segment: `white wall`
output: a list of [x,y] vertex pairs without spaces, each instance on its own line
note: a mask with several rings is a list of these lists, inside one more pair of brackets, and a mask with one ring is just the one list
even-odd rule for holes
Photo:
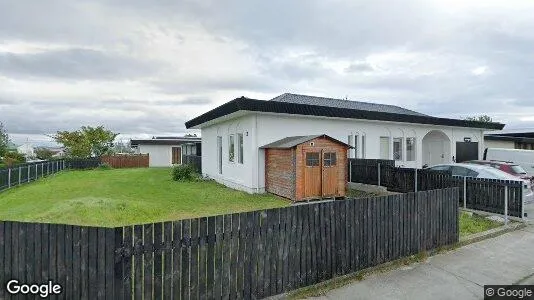
[[[390,156],[393,157],[393,137],[403,137],[403,160],[395,162],[398,166],[422,168],[422,138],[432,130],[442,130],[451,141],[448,162],[452,162],[452,156],[456,156],[456,141],[463,142],[465,137],[471,138],[472,142],[479,142],[479,154],[482,158],[484,146],[483,139],[483,130],[479,129],[450,127],[431,125],[359,120],[261,113],[251,113],[247,115],[202,128],[202,165],[204,174],[226,185],[250,192],[264,192],[265,186],[264,150],[258,148],[285,137],[303,135],[325,134],[344,142],[348,142],[348,135],[358,135],[358,149],[352,154],[362,157],[361,140],[364,135],[366,142],[365,158],[379,158],[380,152],[380,136],[390,137]],[[245,160],[243,165],[228,162],[228,134],[237,132],[248,132],[249,136],[244,136]],[[416,161],[405,161],[406,155],[406,137],[416,137]],[[223,136],[223,172],[219,176],[217,168],[217,135]]]
[[511,141],[503,141],[489,140],[485,140],[485,148],[500,148],[511,149],[515,149],[515,142]]
[[[255,139],[256,135],[256,115],[249,115],[229,120],[208,127],[202,128],[202,174],[214,179],[219,182],[236,189],[242,190],[251,193],[265,191],[256,189],[258,186],[257,181],[258,147]],[[243,164],[238,163],[237,155],[238,155],[237,133],[243,133]],[[218,171],[217,136],[222,136],[222,175]],[[234,162],[229,162],[229,135],[234,134],[235,148],[235,158]]]
[[139,153],[144,154],[149,154],[149,167],[168,167],[172,166],[172,147],[179,147],[181,146],[159,145],[144,145],[140,144],[139,147]]

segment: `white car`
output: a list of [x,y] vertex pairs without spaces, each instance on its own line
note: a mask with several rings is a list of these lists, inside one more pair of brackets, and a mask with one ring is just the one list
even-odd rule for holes
[[427,168],[431,170],[450,171],[454,177],[455,176],[481,178],[495,179],[517,181],[523,181],[523,195],[524,203],[528,204],[534,202],[534,187],[530,180],[521,179],[517,177],[500,170],[494,168],[489,166],[461,163],[454,164],[445,164],[437,165]]

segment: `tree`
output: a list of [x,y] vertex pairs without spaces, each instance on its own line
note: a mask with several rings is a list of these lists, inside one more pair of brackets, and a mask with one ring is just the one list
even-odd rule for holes
[[0,157],[3,157],[7,151],[8,145],[9,141],[10,143],[9,137],[4,126],[2,122],[0,122]]
[[35,150],[35,154],[37,158],[43,160],[47,160],[51,159],[54,154],[54,152],[46,148],[36,148]]
[[490,116],[486,115],[479,115],[481,116],[469,117],[465,118],[465,120],[470,121],[475,121],[480,122],[489,123],[493,122],[492,118]]
[[132,154],[135,152],[134,149],[131,148],[131,144],[130,141],[126,142],[122,141],[117,141],[119,142],[116,142],[113,148],[113,152],[116,153],[123,153]]
[[84,158],[94,156],[100,156],[111,152],[114,140],[118,134],[106,129],[102,126],[94,127],[86,126],[82,126],[80,130],[70,132],[68,131],[58,131],[54,138],[56,142],[62,144],[64,147],[68,156]]

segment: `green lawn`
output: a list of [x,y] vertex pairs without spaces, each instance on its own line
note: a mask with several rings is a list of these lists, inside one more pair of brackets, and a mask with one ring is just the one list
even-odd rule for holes
[[502,226],[502,223],[496,222],[474,214],[470,216],[467,212],[460,212],[460,235],[461,237],[470,235],[471,234],[477,233],[489,230],[497,227]]
[[145,169],[123,169],[80,171],[71,171],[63,172],[47,178],[0,193],[0,220],[32,221],[99,226],[114,226],[181,219],[279,207],[291,205],[289,201],[269,194],[253,195],[227,188],[212,181],[186,182],[171,181],[170,168],[147,168]]

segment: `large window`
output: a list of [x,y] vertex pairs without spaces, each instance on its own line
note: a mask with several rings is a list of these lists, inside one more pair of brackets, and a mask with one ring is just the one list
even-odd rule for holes
[[361,158],[364,159],[366,158],[366,136],[364,135],[362,135],[361,140]]
[[244,134],[241,133],[237,134],[237,138],[238,152],[238,163],[243,164],[243,135]]
[[235,136],[234,135],[230,135],[229,138],[229,160],[230,162],[234,162],[235,160],[235,139],[234,141]]
[[380,137],[380,159],[382,159],[386,160],[390,159],[390,141],[389,137]]
[[415,137],[408,137],[410,138],[406,138],[406,160],[409,161],[415,161],[416,159],[416,141]]
[[402,140],[404,139],[400,138],[394,138],[393,141],[393,159],[397,161],[402,161],[403,159]]
[[[353,137],[352,135],[348,135],[348,140],[347,144],[351,146],[353,146]],[[349,149],[348,154],[349,152],[349,158],[352,158],[357,157],[353,154],[354,152],[354,150],[353,149]]]

